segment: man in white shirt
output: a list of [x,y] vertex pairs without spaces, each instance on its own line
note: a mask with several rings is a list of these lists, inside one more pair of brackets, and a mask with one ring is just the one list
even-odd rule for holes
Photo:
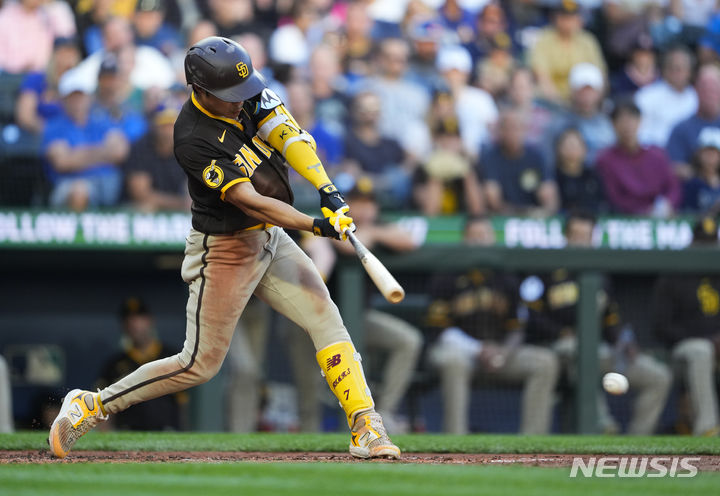
[[451,92],[455,105],[455,112],[458,118],[461,137],[466,153],[471,157],[477,157],[483,144],[489,143],[492,128],[498,119],[498,111],[495,103],[491,96],[486,91],[469,85],[472,66],[472,60],[468,51],[460,46],[447,46],[440,50],[436,64]]
[[697,111],[698,101],[696,91],[690,83],[692,68],[692,56],[687,48],[679,46],[672,49],[665,54],[662,64],[662,79],[640,89],[635,96],[635,101],[642,114],[642,118],[639,130],[639,139],[642,144],[647,145],[665,146],[672,130],[678,123],[688,118]]

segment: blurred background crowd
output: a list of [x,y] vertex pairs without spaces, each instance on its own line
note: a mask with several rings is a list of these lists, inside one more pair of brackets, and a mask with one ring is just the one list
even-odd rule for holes
[[[145,211],[184,209],[187,205],[182,173],[173,165],[171,124],[188,93],[183,70],[185,48],[208,35],[233,37],[249,50],[254,64],[304,128],[315,136],[323,163],[339,186],[349,189],[360,176],[372,178],[383,207],[418,210],[427,215],[502,213],[548,215],[579,208],[594,212],[667,217],[679,212],[700,213],[716,210],[720,194],[720,11],[715,0],[375,0],[208,0],[4,0],[0,13],[0,108],[3,148],[0,205],[35,205],[79,209],[129,204]],[[298,205],[314,207],[314,192],[299,187]]]
[[[564,238],[571,249],[593,247],[597,216],[696,216],[694,244],[717,245],[720,204],[720,3],[715,0],[43,0],[3,0],[0,13],[0,207],[26,206],[82,211],[124,206],[144,212],[186,211],[189,205],[184,176],[173,155],[173,123],[189,93],[182,64],[187,47],[211,34],[234,38],[250,52],[253,64],[313,138],[329,175],[346,195],[363,241],[370,247],[408,254],[423,243],[396,224],[381,223],[380,212],[411,211],[430,217],[455,214],[465,220],[461,242],[470,249],[496,244],[492,215],[544,217],[564,215]],[[388,313],[371,294],[365,295],[366,370],[378,385],[376,400],[392,432],[427,429],[458,433],[487,429],[540,433],[574,430],[566,397],[577,384],[579,277],[563,269],[522,273],[475,267],[453,274],[430,267],[415,279],[402,279],[411,294],[402,308]],[[623,372],[630,379],[631,395],[624,412],[598,392],[596,432],[719,434],[717,359],[720,354],[720,276],[716,267],[698,274],[604,277],[596,303],[601,320],[600,370]],[[45,339],[60,341],[68,356],[99,340],[97,328],[121,327],[122,350],[112,359],[93,350],[84,370],[67,368],[67,374],[87,385],[93,366],[99,373],[98,385],[109,383],[141,364],[174,351],[181,343],[183,293],[158,270],[138,283],[140,276],[114,273],[112,286],[99,274],[82,273],[72,291],[84,304],[76,309],[56,284],[31,271],[3,299],[16,302],[7,328],[45,329]],[[321,405],[334,405],[323,392],[308,339],[290,324],[254,302],[243,315],[228,358],[225,419],[219,425],[230,430],[278,429],[327,430]],[[115,420],[117,428],[188,428],[187,395],[176,395]],[[337,294],[345,290],[332,274],[337,255],[353,255],[346,245],[296,236]],[[266,362],[267,341],[286,344],[298,394],[291,409],[281,387],[266,388],[278,361]],[[57,403],[15,387],[20,426],[39,426]],[[12,369],[48,371],[49,384],[66,385],[46,351],[9,360]],[[296,207],[316,210],[317,192],[295,175]],[[19,299],[24,290],[47,293],[45,322],[30,299]],[[111,305],[142,287],[152,304],[137,298],[123,299],[118,327]],[[494,380],[515,389],[514,406],[505,409]],[[475,387],[478,379],[491,380],[479,407]]]

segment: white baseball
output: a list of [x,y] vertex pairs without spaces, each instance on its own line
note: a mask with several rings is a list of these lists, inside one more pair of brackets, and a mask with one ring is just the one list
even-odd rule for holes
[[609,393],[615,395],[620,395],[626,393],[629,387],[629,383],[627,378],[623,375],[619,373],[611,372],[604,375],[602,382],[603,388]]

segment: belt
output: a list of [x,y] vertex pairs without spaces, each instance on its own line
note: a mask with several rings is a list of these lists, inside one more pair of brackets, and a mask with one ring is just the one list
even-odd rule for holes
[[267,223],[262,223],[242,229],[240,232],[247,231],[259,230],[263,230],[268,229],[275,226],[271,224]]

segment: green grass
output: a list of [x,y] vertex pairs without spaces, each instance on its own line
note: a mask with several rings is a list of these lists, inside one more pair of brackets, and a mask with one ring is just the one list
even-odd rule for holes
[[75,495],[88,492],[105,496],[122,495],[214,496],[259,494],[304,496],[335,495],[451,496],[458,495],[545,495],[561,496],[575,494],[586,496],[611,494],[615,496],[646,494],[657,496],[682,494],[686,496],[715,494],[720,483],[720,474],[702,474],[692,479],[569,479],[569,469],[548,469],[529,467],[494,467],[379,464],[279,464],[224,463],[220,464],[71,464],[0,466],[0,495],[24,496],[47,495]]
[[[467,453],[573,453],[638,454],[720,454],[720,444],[717,439],[680,436],[633,437],[629,436],[543,436],[479,435],[457,436],[428,434],[418,435],[394,436],[396,443],[406,452]],[[105,433],[93,432],[79,440],[74,449],[81,450],[108,450],[112,451],[129,450],[152,451],[318,451],[343,452],[347,450],[349,434],[241,434],[219,433]],[[21,432],[13,434],[0,434],[0,450],[46,449],[47,432]]]
[[[543,468],[522,466],[399,464],[369,463],[253,463],[249,462],[197,463],[132,463],[112,464],[79,462],[71,463],[0,465],[0,496],[53,496],[74,495],[88,490],[104,496],[148,495],[191,496],[255,495],[329,496],[380,495],[406,496],[503,495],[582,496],[651,494],[657,496],[681,494],[687,496],[715,494],[720,486],[720,473],[702,473],[693,479],[657,478],[617,479],[593,478],[569,479],[569,468]],[[396,436],[396,441],[407,452],[540,453],[671,454],[720,454],[720,443],[715,439],[683,437],[537,436],[491,435],[451,436],[443,435]],[[75,448],[89,450],[219,451],[347,451],[348,436],[344,434],[249,434],[207,433],[105,433],[93,432],[81,439]],[[0,450],[46,449],[44,431],[0,435]]]

